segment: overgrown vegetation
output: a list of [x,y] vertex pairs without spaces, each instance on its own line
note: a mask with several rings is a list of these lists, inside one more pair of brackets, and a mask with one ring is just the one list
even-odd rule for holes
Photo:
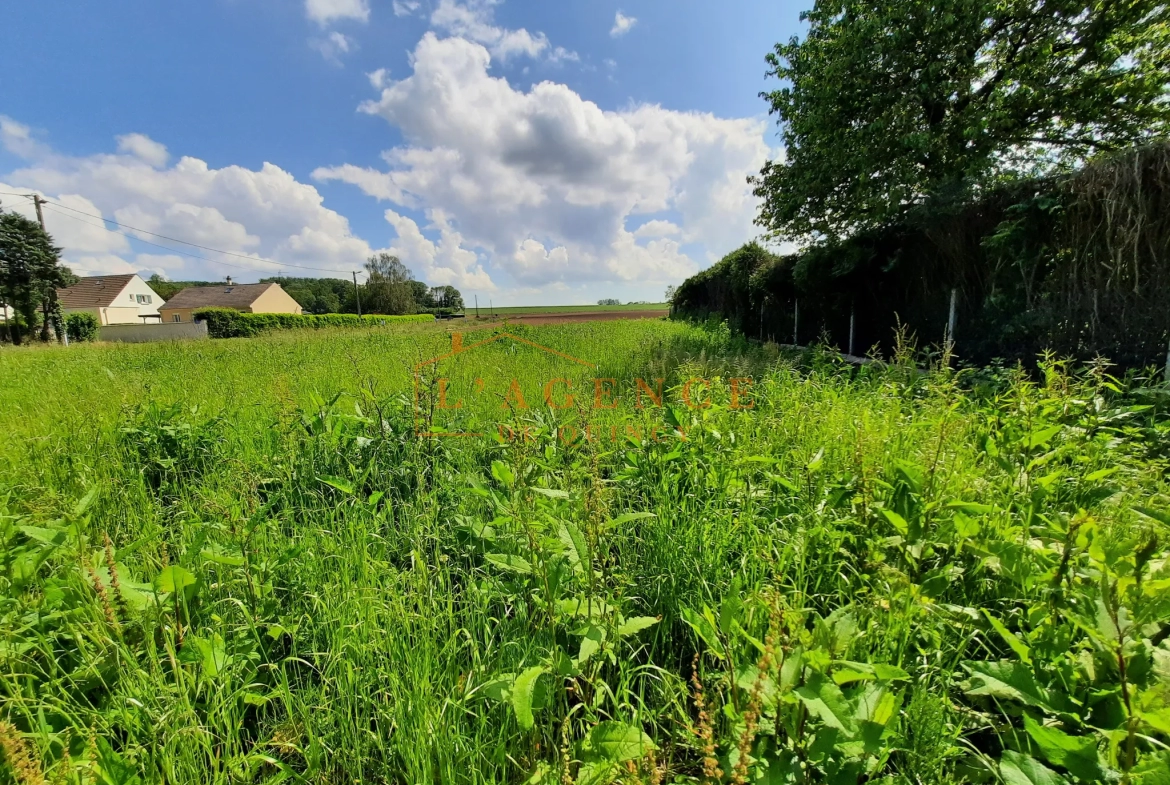
[[[774,346],[752,347],[725,328],[706,331],[673,322],[608,322],[519,331],[561,355],[506,338],[457,356],[443,373],[494,391],[515,378],[529,408],[482,405],[520,438],[415,438],[418,415],[430,427],[467,425],[475,407],[438,411],[438,377],[423,371],[417,408],[411,368],[450,349],[447,335],[423,324],[369,333],[279,333],[246,342],[98,347],[1,353],[0,421],[0,708],[4,777],[65,782],[378,782],[1163,783],[1170,774],[1170,625],[1166,471],[1170,442],[1165,389],[1047,360],[1037,381],[1008,370],[921,373],[905,344],[895,365],[852,368],[819,351],[785,359]],[[593,378],[663,380],[663,407],[618,394],[616,409],[595,409]],[[624,426],[595,439],[563,438],[563,427],[597,418]],[[549,378],[582,395],[570,409],[538,404]]]
[[1170,316],[1162,301],[1170,278],[1170,144],[1160,143],[1099,160],[1069,176],[1021,182],[992,191],[973,204],[917,209],[899,224],[781,258],[749,245],[681,285],[675,300],[677,312],[702,318],[714,314],[749,334],[791,342],[798,321],[797,341],[804,344],[828,335],[831,342],[844,349],[853,322],[855,351],[863,353],[876,344],[885,355],[893,351],[892,337],[899,324],[908,326],[925,340],[941,345],[947,328],[952,291],[956,298],[956,352],[965,359],[984,363],[998,357],[1029,362],[1046,349],[1087,361],[1100,354],[1128,367],[1165,362],[1170,330]]
[[193,319],[207,323],[210,337],[219,338],[252,337],[273,330],[298,329],[317,329],[341,327],[373,327],[406,322],[429,322],[434,320],[434,316],[427,314],[416,314],[401,316],[382,315],[328,314],[317,315],[303,314],[246,313],[224,308],[206,308],[194,312]]

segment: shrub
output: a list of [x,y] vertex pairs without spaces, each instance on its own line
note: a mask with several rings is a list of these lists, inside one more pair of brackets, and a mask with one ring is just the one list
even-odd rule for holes
[[433,321],[435,317],[430,314],[419,314],[399,316],[387,315],[325,314],[320,315],[276,314],[255,314],[220,308],[209,308],[196,311],[193,317],[198,321],[205,321],[208,325],[209,337],[216,338],[247,337],[278,329],[318,329],[332,327],[375,327],[393,323]]
[[71,342],[84,342],[96,340],[99,330],[99,321],[94,314],[86,312],[74,312],[66,315],[64,320],[66,333]]

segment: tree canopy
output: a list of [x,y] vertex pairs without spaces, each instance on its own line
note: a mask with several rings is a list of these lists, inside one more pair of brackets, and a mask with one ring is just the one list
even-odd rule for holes
[[78,280],[68,268],[61,265],[59,257],[61,249],[53,245],[53,240],[38,223],[16,213],[0,212],[0,307],[11,306],[17,317],[6,322],[8,337],[13,343],[21,343],[22,333],[31,331],[38,321],[37,310],[41,309],[42,340],[48,340],[51,323],[59,332],[61,328],[56,292],[57,288],[70,285]]
[[362,304],[363,312],[398,315],[414,313],[416,309],[414,290],[412,285],[413,273],[395,256],[382,252],[369,257],[365,265],[368,277]]
[[763,94],[782,127],[785,157],[768,163],[754,182],[763,203],[758,221],[772,236],[807,241],[838,238],[885,225],[930,198],[963,197],[991,181],[1073,165],[1098,152],[1114,150],[1165,133],[1170,125],[1167,79],[1170,69],[1170,11],[1161,0],[819,0],[803,17],[809,24],[807,38],[777,45],[768,56],[769,75],[785,81],[779,89]]

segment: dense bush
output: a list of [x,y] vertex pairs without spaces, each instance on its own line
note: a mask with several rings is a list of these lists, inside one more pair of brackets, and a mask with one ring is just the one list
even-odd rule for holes
[[358,316],[354,314],[299,315],[295,314],[262,314],[244,313],[229,309],[209,308],[194,312],[194,319],[207,322],[210,338],[247,337],[278,329],[317,329],[331,327],[373,327],[392,323],[433,321],[435,316],[428,314],[419,314],[403,316],[377,315]]
[[906,325],[925,344],[943,343],[953,291],[956,311],[955,346],[960,357],[980,363],[997,357],[1033,361],[1044,349],[1086,360],[1102,355],[1129,367],[1165,360],[1170,318],[1163,299],[1170,282],[1170,143],[1163,142],[1098,161],[1067,177],[1024,181],[986,192],[975,202],[937,200],[911,210],[905,221],[779,258],[752,243],[680,285],[674,304],[676,313],[701,320],[715,314],[749,336],[806,343],[827,335],[839,348],[845,348],[853,325],[855,353],[863,353],[876,343],[888,355],[897,325]]
[[97,338],[99,329],[99,321],[94,314],[87,312],[76,312],[65,315],[65,329],[69,340],[75,342],[93,341]]

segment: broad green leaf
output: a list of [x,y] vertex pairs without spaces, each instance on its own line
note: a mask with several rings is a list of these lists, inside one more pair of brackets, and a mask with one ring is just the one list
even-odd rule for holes
[[797,688],[794,692],[811,714],[819,719],[826,725],[837,729],[851,736],[855,729],[853,719],[854,709],[836,684],[819,673],[813,672],[804,685]]
[[574,566],[584,571],[591,569],[590,558],[586,540],[576,523],[566,522],[561,525],[558,534],[560,539],[567,549],[570,561]]
[[184,643],[184,651],[190,649],[197,657],[197,661],[201,664],[205,675],[212,678],[217,677],[230,660],[226,652],[223,638],[215,633],[210,639],[197,636],[189,636]]
[[587,763],[581,766],[575,780],[575,785],[610,785],[622,771],[618,765],[612,762],[603,760]]
[[1047,692],[1037,684],[1030,667],[1019,661],[968,661],[961,664],[972,675],[965,690],[968,695],[987,696],[1003,700],[1013,700],[1032,706],[1052,711],[1051,699]]
[[1068,781],[1030,756],[1008,750],[1003,753],[1000,763],[1000,772],[1005,785],[1066,785]]
[[875,663],[873,666],[876,677],[880,681],[903,681],[911,679],[910,674],[898,666],[880,663]]
[[543,664],[529,668],[516,677],[511,690],[511,702],[519,724],[523,730],[529,730],[534,726],[533,707],[533,696],[536,686],[536,682],[545,671]]
[[516,674],[512,673],[504,673],[481,685],[471,692],[474,693],[478,692],[493,700],[501,702],[510,702],[512,687],[516,678]]
[[355,495],[355,488],[353,483],[342,478],[333,476],[322,476],[317,478],[319,482],[334,488],[348,495]]
[[605,639],[605,635],[604,630],[595,625],[590,625],[584,629],[576,662],[578,666],[584,665],[600,648]]
[[1062,426],[1055,425],[1031,433],[1026,440],[1027,447],[1032,448],[1038,447],[1046,444],[1061,431]]
[[658,623],[659,619],[655,617],[635,617],[624,620],[617,630],[619,637],[633,635]]
[[154,587],[158,592],[173,593],[194,586],[197,582],[197,577],[181,566],[174,565],[164,568],[154,580]]
[[616,763],[639,759],[657,748],[651,739],[640,728],[617,721],[603,721],[589,731],[589,747],[591,751],[604,760]]
[[491,467],[491,474],[497,481],[508,488],[512,488],[515,483],[515,476],[511,468],[504,463],[498,460],[493,460]]
[[993,628],[1020,659],[1023,663],[1031,665],[1030,649],[1021,639],[1012,632],[999,620],[984,608],[983,613]]
[[1090,782],[1095,782],[1104,778],[1104,773],[1101,768],[1095,736],[1072,736],[1052,727],[1040,725],[1030,715],[1024,714],[1025,729],[1044,757],[1051,763],[1064,768],[1077,777]]
[[1163,751],[1156,753],[1147,753],[1130,772],[1134,785],[1170,785],[1170,752]]
[[530,563],[522,557],[511,554],[489,553],[484,556],[485,560],[495,566],[506,571],[523,575],[528,575],[532,573],[532,567]]
[[908,536],[909,528],[907,521],[899,514],[892,510],[883,508],[881,511],[884,516],[894,527],[899,534],[903,536]]
[[38,527],[26,525],[22,525],[18,527],[21,532],[34,541],[50,546],[58,546],[64,543],[67,537],[67,532],[63,530]]

